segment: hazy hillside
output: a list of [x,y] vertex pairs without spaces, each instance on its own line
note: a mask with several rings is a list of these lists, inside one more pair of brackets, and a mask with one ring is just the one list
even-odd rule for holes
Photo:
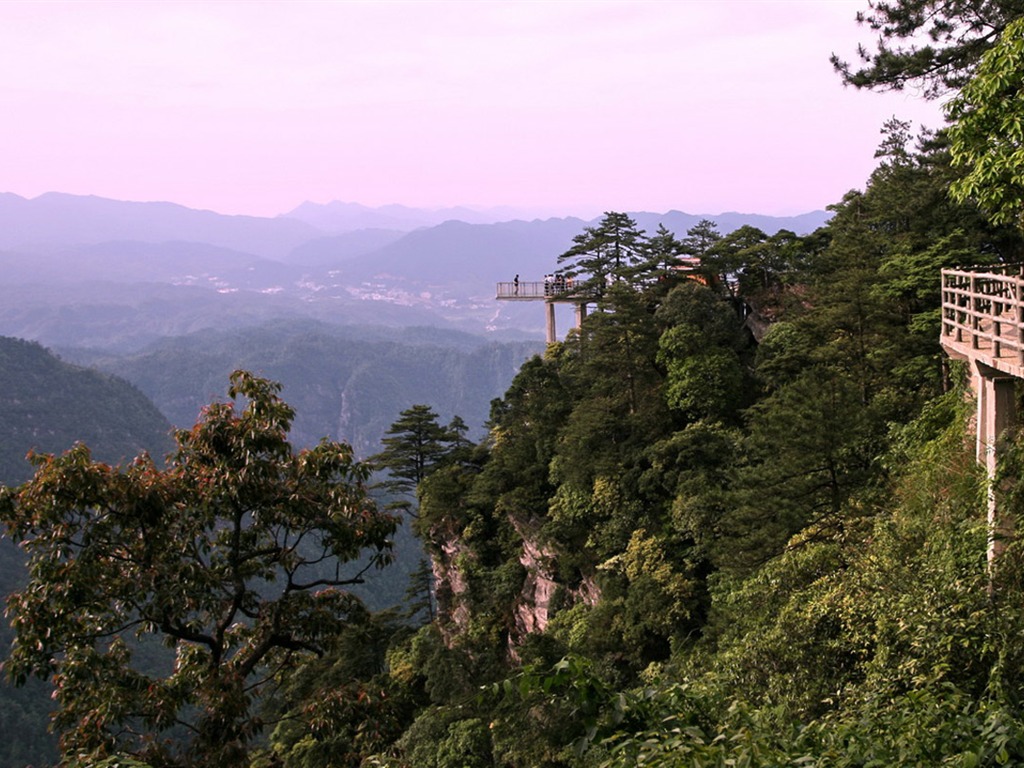
[[135,351],[160,338],[202,331],[244,327],[278,319],[300,318],[342,324],[371,323],[394,326],[446,324],[427,309],[385,302],[370,304],[348,296],[314,292],[305,297],[291,293],[263,293],[248,291],[219,291],[206,287],[150,283],[125,284],[92,281],[70,284],[56,282],[7,285],[0,282],[0,334],[33,339],[53,347],[92,347],[118,353]]
[[43,277],[48,282],[72,283],[81,281],[126,283],[149,282],[204,286],[215,290],[224,288],[263,291],[295,281],[295,270],[277,261],[249,253],[202,242],[178,241],[154,242],[119,240],[93,244],[70,245],[53,250],[34,253],[16,252],[0,252],[0,267],[3,271],[5,283],[37,282]]
[[414,282],[443,287],[452,291],[479,290],[478,286],[484,281],[493,292],[493,282],[503,279],[510,280],[517,271],[523,275],[536,274],[539,279],[557,266],[557,256],[572,246],[572,239],[588,224],[582,220],[571,218],[529,222],[517,221],[478,225],[453,220],[428,229],[418,230],[371,254],[349,260],[342,267],[342,274],[356,280],[377,279]]
[[29,200],[10,193],[0,194],[0,248],[14,250],[124,240],[139,240],[148,242],[187,241],[203,242],[268,257],[281,257],[296,246],[323,234],[307,224],[293,219],[222,215],[211,211],[194,210],[170,202],[132,202],[111,200],[93,196],[78,196],[52,192]]
[[426,329],[402,333],[404,341],[391,340],[383,329],[341,329],[297,320],[229,331],[205,332],[159,341],[140,352],[122,357],[81,355],[77,358],[134,382],[176,426],[191,426],[202,406],[223,395],[229,372],[240,367],[283,383],[283,397],[298,411],[291,438],[296,445],[308,447],[324,436],[349,442],[362,457],[378,452],[381,437],[402,410],[416,403],[429,403],[445,420],[458,413],[477,435],[487,418],[491,400],[501,394],[523,361],[544,347],[536,342],[493,344],[484,339]]
[[394,229],[366,228],[311,240],[293,249],[288,258],[289,263],[314,266],[328,262],[333,263],[374,252],[404,237],[406,232]]
[[[522,280],[539,280],[557,267],[557,258],[590,223],[573,217],[477,223],[483,214],[462,209],[430,212],[391,206],[371,210],[353,204],[305,205],[285,217],[269,218],[221,215],[166,203],[133,203],[52,193],[30,200],[13,195],[0,195],[0,334],[34,339],[49,345],[94,347],[117,352],[133,351],[159,338],[204,330],[245,327],[279,318],[308,318],[340,325],[436,325],[490,336],[495,339],[544,338],[543,314],[538,306],[494,301],[495,283],[519,274]],[[731,213],[715,217],[723,234],[747,222],[771,233],[781,229],[809,233],[828,217],[821,211],[787,219]],[[661,223],[681,237],[704,216],[674,212],[633,214],[641,228],[653,233]],[[442,216],[463,217],[402,233],[397,228]],[[322,230],[292,217],[298,213],[324,223]],[[376,227],[332,234],[346,227],[370,223]]]
[[97,459],[114,462],[129,459],[146,449],[159,458],[170,449],[169,423],[141,392],[123,380],[65,363],[37,344],[0,336],[0,481],[10,484],[22,481],[31,475],[31,467],[24,459],[29,448],[44,452],[62,452],[78,441],[88,443]]
[[287,218],[299,220],[326,231],[335,232],[346,232],[369,228],[380,228],[405,231],[433,226],[452,220],[482,224],[534,217],[524,210],[505,207],[491,208],[480,210],[462,206],[437,209],[421,209],[398,205],[371,207],[355,203],[335,201],[320,205],[308,201],[282,216]]
[[[426,210],[397,205],[389,205],[374,208],[354,203],[334,201],[326,204],[306,202],[281,217],[298,220],[328,232],[348,232],[370,228],[406,231],[432,227],[452,221],[474,224],[492,224],[517,220],[527,221],[552,218],[524,210],[506,207],[475,209],[460,207]],[[806,234],[824,224],[830,216],[823,210],[790,217],[780,217],[732,212],[717,214],[690,214],[673,210],[666,213],[638,212],[631,214],[641,227],[653,231],[661,221],[668,227],[682,233],[702,219],[714,220],[722,232],[730,232],[746,223],[771,232],[786,228],[800,234]]]

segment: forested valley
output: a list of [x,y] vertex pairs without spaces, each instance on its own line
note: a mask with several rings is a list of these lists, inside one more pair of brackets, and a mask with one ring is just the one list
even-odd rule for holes
[[[724,235],[708,220],[679,233],[641,230],[627,214],[612,212],[580,233],[552,267],[591,308],[578,329],[522,365],[506,392],[491,402],[486,435],[471,436],[464,420],[426,399],[393,415],[378,450],[362,463],[343,441],[293,449],[287,436],[298,415],[276,382],[242,370],[231,375],[227,399],[209,406],[192,429],[178,429],[166,467],[143,457],[119,469],[93,460],[82,445],[61,456],[38,458],[34,480],[0,490],[0,515],[29,557],[29,583],[8,602],[14,641],[4,668],[15,681],[52,680],[62,766],[182,767],[609,768],[616,766],[988,766],[1024,764],[1024,547],[1012,539],[992,568],[987,561],[989,479],[975,457],[974,404],[968,369],[941,353],[939,274],[944,267],[1024,262],[1020,95],[1024,86],[1024,10],[1016,3],[906,3],[878,4],[867,19],[882,35],[879,51],[860,68],[833,62],[851,86],[891,88],[917,83],[931,95],[954,92],[949,129],[917,132],[896,117],[882,128],[877,167],[864,186],[835,203],[829,223],[807,236],[746,226]],[[392,610],[370,611],[349,590],[375,567],[387,572],[399,529],[414,531],[431,561],[411,574],[406,599]],[[1024,437],[1012,435],[997,477],[1000,503],[1011,516],[1024,512]],[[918,32],[931,32],[935,46],[903,47]]]

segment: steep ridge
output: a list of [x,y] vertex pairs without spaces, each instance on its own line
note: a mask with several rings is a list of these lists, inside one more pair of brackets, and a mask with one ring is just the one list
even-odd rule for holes
[[476,432],[484,425],[491,400],[501,394],[524,360],[544,347],[536,342],[493,343],[484,338],[435,329],[413,329],[399,333],[381,328],[343,328],[300,320],[272,322],[245,329],[209,331],[158,341],[145,349],[126,356],[83,355],[78,359],[134,382],[178,426],[192,425],[201,407],[222,394],[229,372],[242,367],[283,383],[283,396],[297,411],[291,439],[297,446],[310,446],[325,436],[351,443],[359,456],[378,452],[380,439],[399,412],[415,403],[429,403],[447,419],[458,413]]
[[19,339],[0,337],[0,482],[17,483],[31,475],[31,467],[24,459],[30,449],[42,452],[60,452],[69,448],[77,441],[86,442],[93,450],[95,458],[111,462],[126,460],[145,450],[160,458],[171,447],[169,423],[151,402],[137,389],[122,379],[65,363],[37,344]]

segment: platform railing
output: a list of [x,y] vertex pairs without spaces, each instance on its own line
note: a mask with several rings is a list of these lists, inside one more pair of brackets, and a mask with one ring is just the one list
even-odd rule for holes
[[1024,364],[1024,273],[1024,265],[1016,264],[942,270],[942,340],[958,344],[969,344],[971,349],[985,352],[993,357],[1011,356],[1017,364]]
[[576,285],[574,280],[560,280],[556,279],[544,281],[523,281],[497,282],[496,299],[551,299],[558,298],[569,299],[575,295]]

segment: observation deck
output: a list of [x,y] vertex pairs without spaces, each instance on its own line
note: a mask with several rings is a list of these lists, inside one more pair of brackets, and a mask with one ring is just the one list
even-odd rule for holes
[[575,303],[583,300],[594,301],[595,297],[584,294],[577,285],[573,279],[563,279],[556,278],[542,281],[524,281],[498,282],[496,290],[496,300],[540,300],[571,303]]
[[587,305],[597,299],[576,285],[575,280],[556,277],[549,277],[542,281],[521,281],[517,279],[509,282],[497,282],[496,299],[511,301],[544,301],[546,305],[546,339],[549,344],[557,342],[554,307],[554,303],[570,303],[576,305],[575,327],[579,328],[587,312]]
[[1017,424],[1015,385],[1017,380],[1024,379],[1024,265],[1014,264],[942,270],[942,325],[940,343],[950,357],[968,362],[972,372],[972,385],[977,397],[976,452],[977,460],[986,467],[989,479],[988,556],[990,567],[1005,548],[1014,531],[1014,517],[1000,508],[995,478],[999,455],[1005,448],[1007,431]]

